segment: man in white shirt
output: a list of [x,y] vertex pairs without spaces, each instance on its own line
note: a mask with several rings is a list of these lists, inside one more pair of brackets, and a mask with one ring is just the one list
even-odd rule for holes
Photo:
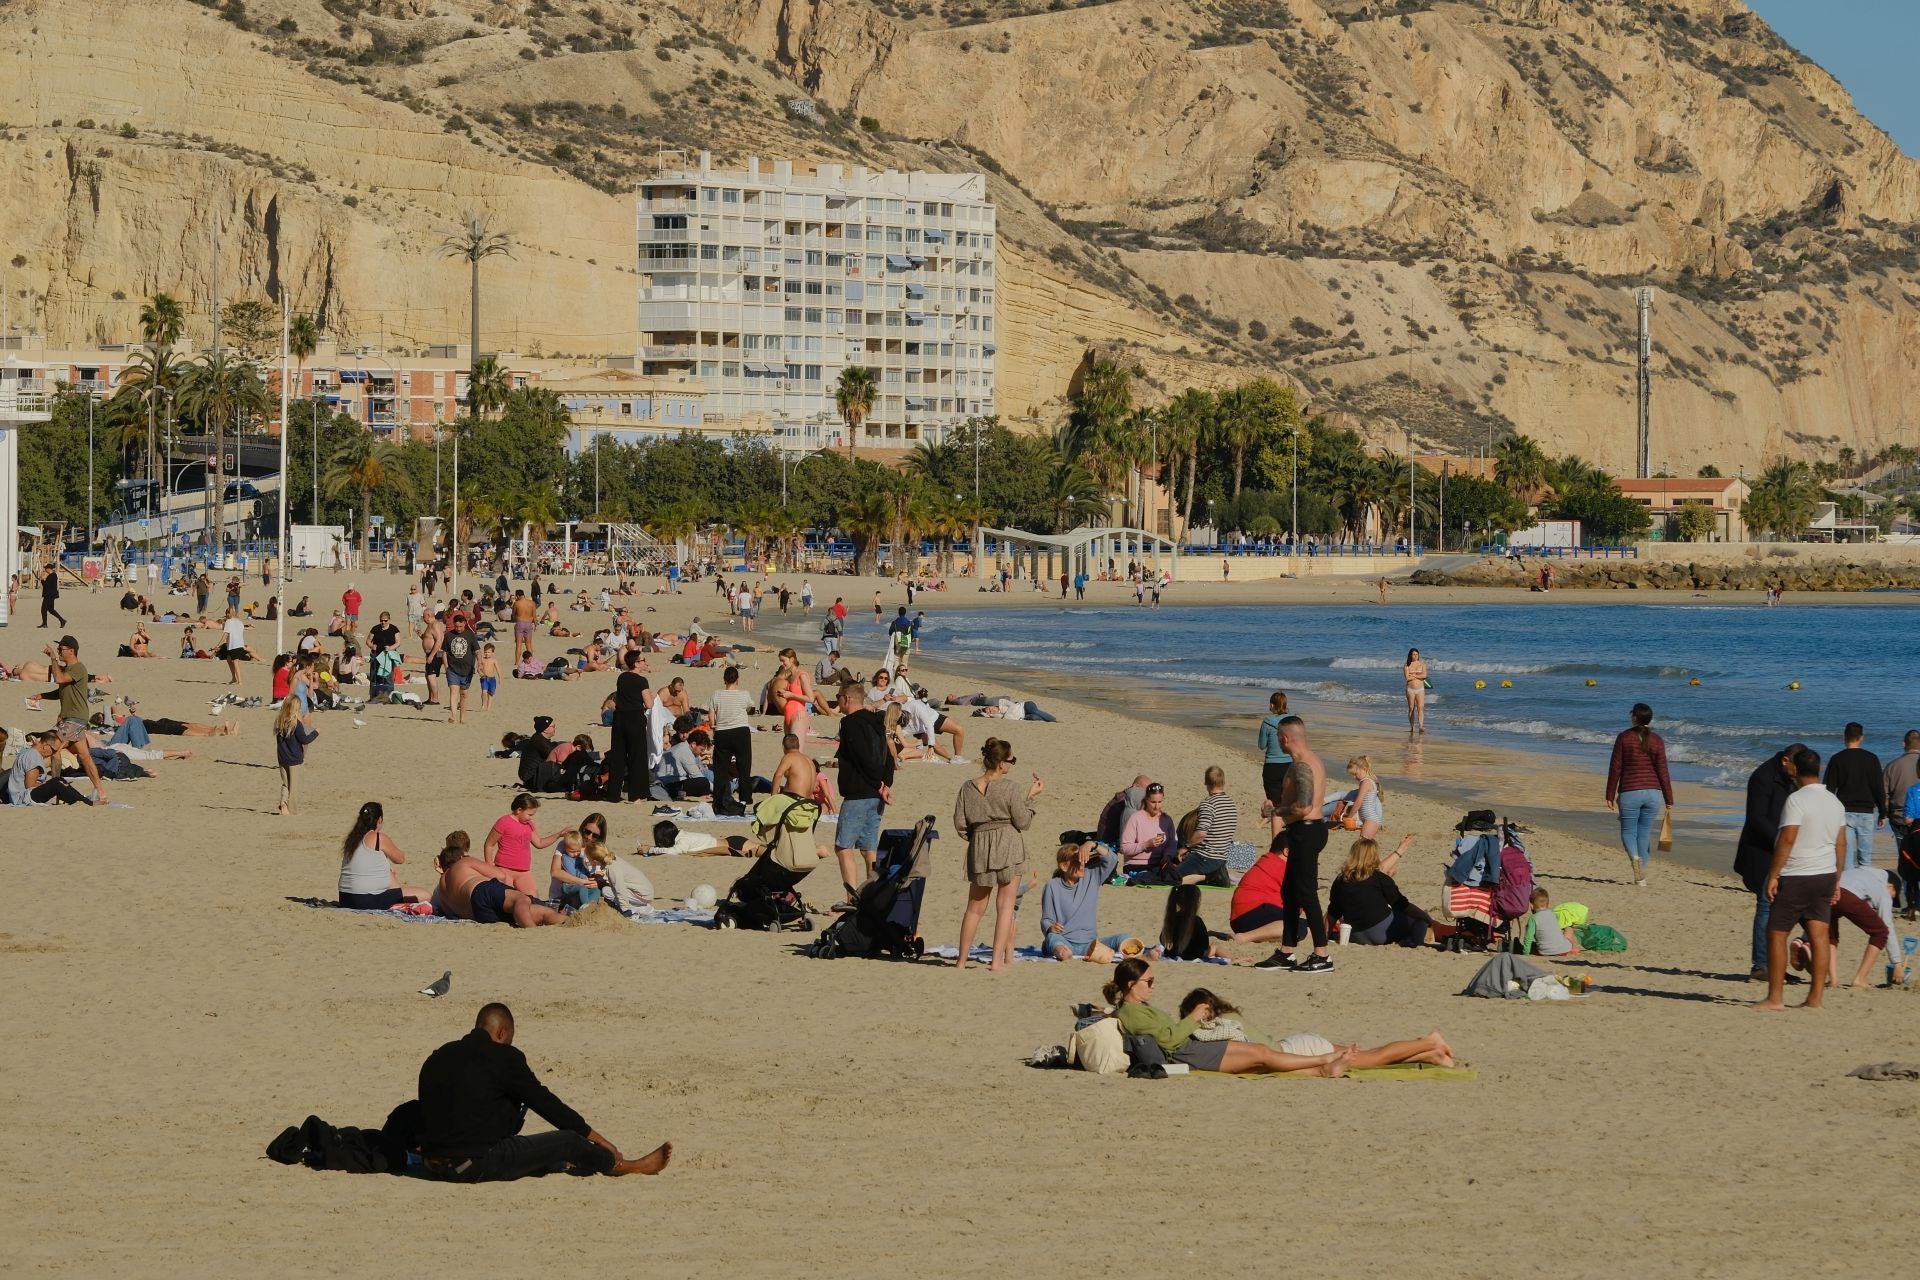
[[254,656],[246,644],[244,632],[245,623],[238,609],[229,608],[223,624],[223,643],[218,656],[228,664],[230,675],[229,684],[240,684],[237,663],[242,659],[253,660]]
[[1806,924],[1813,955],[1805,1008],[1820,1008],[1832,957],[1830,921],[1833,904],[1839,896],[1839,877],[1847,862],[1846,813],[1840,799],[1820,783],[1820,755],[1804,747],[1792,758],[1798,787],[1786,800],[1765,889],[1770,905],[1768,920],[1768,997],[1751,1007],[1765,1011],[1782,1011],[1790,932],[1798,925]]

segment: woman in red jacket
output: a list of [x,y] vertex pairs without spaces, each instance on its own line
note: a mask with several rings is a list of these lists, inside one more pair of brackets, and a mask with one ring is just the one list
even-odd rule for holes
[[1669,808],[1674,804],[1664,741],[1649,729],[1653,716],[1650,706],[1637,702],[1631,710],[1631,727],[1621,732],[1614,741],[1606,788],[1607,806],[1618,810],[1622,844],[1630,860],[1630,879],[1644,888],[1654,834],[1659,825],[1664,805]]

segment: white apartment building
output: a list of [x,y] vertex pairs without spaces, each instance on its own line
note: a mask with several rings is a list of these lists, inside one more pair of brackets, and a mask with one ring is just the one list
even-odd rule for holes
[[847,443],[834,398],[841,369],[858,364],[876,371],[875,404],[857,445],[905,449],[922,440],[938,441],[970,416],[995,413],[995,213],[983,174],[939,174],[748,159],[743,170],[716,170],[707,151],[690,167],[679,153],[667,153],[642,187],[637,209],[641,370],[650,374],[694,373],[707,388],[705,413],[731,419],[765,415],[784,448],[803,452]]

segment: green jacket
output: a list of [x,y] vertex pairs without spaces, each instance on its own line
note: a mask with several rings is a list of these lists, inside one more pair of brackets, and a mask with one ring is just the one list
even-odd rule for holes
[[1199,1019],[1189,1018],[1175,1021],[1163,1012],[1147,1004],[1128,1002],[1120,1005],[1115,1015],[1124,1036],[1142,1035],[1151,1036],[1163,1051],[1171,1055],[1189,1040],[1199,1023]]

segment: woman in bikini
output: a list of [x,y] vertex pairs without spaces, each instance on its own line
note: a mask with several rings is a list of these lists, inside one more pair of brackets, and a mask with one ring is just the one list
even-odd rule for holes
[[1428,670],[1428,666],[1417,649],[1410,649],[1403,671],[1409,722],[1411,732],[1424,732]]
[[786,732],[797,736],[803,744],[807,740],[810,730],[811,707],[814,695],[810,680],[802,669],[796,650],[786,647],[779,652],[779,668],[772,681],[772,696],[782,715]]

